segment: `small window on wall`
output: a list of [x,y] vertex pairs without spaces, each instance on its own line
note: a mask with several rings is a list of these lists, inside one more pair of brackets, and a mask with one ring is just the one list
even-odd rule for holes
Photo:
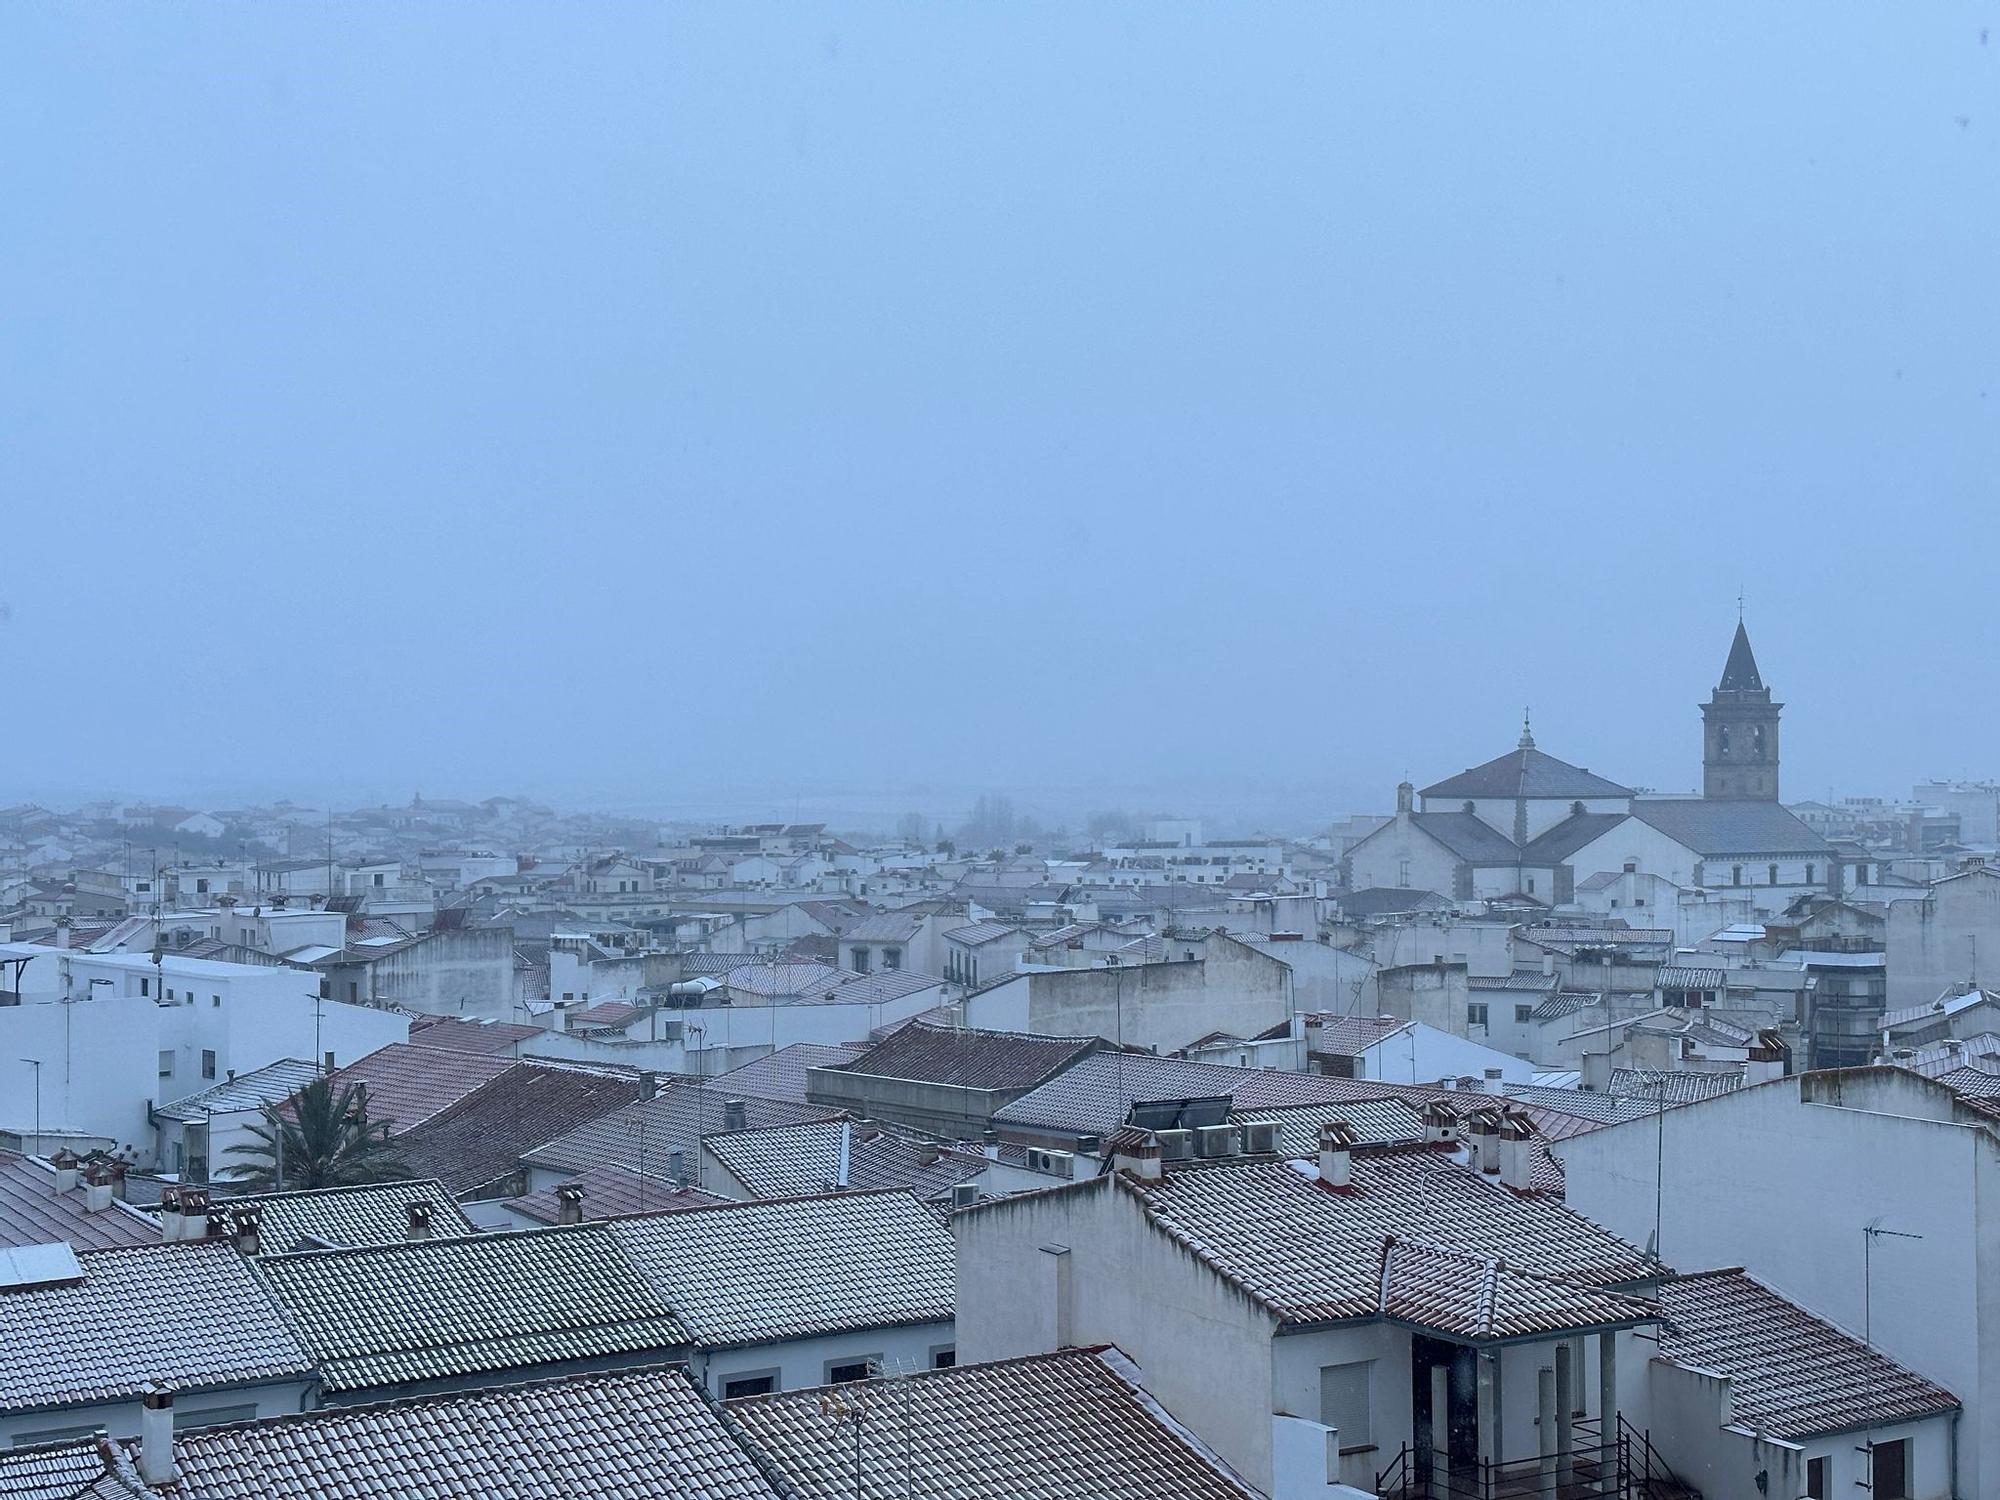
[[1484,1027],[1488,1025],[1488,1004],[1475,1002],[1467,1004],[1468,1025]]
[[1829,1461],[1825,1456],[1807,1459],[1805,1494],[1806,1500],[1830,1500],[1828,1475]]
[[929,1351],[929,1363],[931,1369],[943,1369],[956,1367],[955,1346],[936,1346]]
[[1768,865],[1768,884],[1776,886],[1779,882],[1779,866],[1775,864]]
[[825,1383],[835,1384],[865,1381],[871,1378],[872,1360],[865,1357],[857,1360],[828,1362]]
[[731,1399],[770,1394],[777,1390],[777,1372],[758,1372],[727,1378],[723,1384],[723,1395],[725,1399]]
[[1533,1021],[1534,1005],[1518,1004],[1515,1007],[1515,1020],[1517,1024],[1527,1024]]

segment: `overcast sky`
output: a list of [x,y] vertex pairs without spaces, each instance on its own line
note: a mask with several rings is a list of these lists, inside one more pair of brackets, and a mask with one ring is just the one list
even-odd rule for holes
[[1302,820],[1368,806],[1511,746],[1528,702],[1543,748],[1623,780],[1674,790],[1698,781],[1697,702],[1720,673],[1742,588],[1765,676],[1786,703],[1786,795],[1905,790],[1924,774],[2000,774],[1994,583],[2000,524],[2000,5],[935,5],[62,5],[22,3],[0,9],[0,663],[0,803],[21,795],[543,795],[677,806],[708,798],[923,801],[986,786],[1167,802],[1295,799]]

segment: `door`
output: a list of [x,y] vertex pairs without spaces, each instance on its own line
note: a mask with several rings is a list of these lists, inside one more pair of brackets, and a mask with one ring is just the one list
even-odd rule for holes
[[1906,1500],[1909,1494],[1908,1475],[1908,1452],[1906,1439],[1872,1444],[1871,1449],[1871,1500]]

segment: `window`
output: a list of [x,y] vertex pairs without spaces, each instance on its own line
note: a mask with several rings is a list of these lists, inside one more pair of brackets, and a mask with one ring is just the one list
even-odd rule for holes
[[219,1008],[222,1002],[220,994],[211,994],[211,1004],[212,1008]]
[[330,1074],[336,1070],[335,1053],[329,1050],[324,1053],[323,1064],[325,1073]]
[[1807,1462],[1805,1500],[1830,1500],[1828,1481],[1829,1460],[1824,1456],[1809,1458]]
[[162,1078],[171,1078],[174,1074],[175,1053],[171,1050],[161,1050],[158,1054],[158,1076]]
[[885,971],[896,971],[900,970],[902,958],[902,949],[893,947],[884,948],[882,958]]
[[1372,1360],[1321,1367],[1320,1375],[1320,1420],[1323,1425],[1336,1429],[1339,1448],[1343,1454],[1372,1447]]
[[1736,865],[1732,867],[1732,885],[1736,886],[1740,886],[1744,884],[1744,871],[1742,865]]
[[929,1352],[929,1363],[931,1369],[943,1369],[956,1367],[955,1346],[945,1345],[932,1347]]
[[1398,888],[1408,888],[1410,881],[1410,861],[1406,859],[1399,861]]
[[1768,866],[1768,884],[1776,886],[1779,882],[1779,866],[1775,863]]
[[854,972],[858,974],[868,974],[870,967],[870,950],[863,946],[857,946],[852,949],[852,964]]
[[139,993],[142,998],[150,996],[150,979],[142,976],[139,981]]
[[165,999],[172,1003],[177,998],[172,988],[165,989]]
[[1897,1440],[1873,1443],[1870,1447],[1871,1500],[1907,1500],[1910,1493],[1907,1440]]
[[208,1049],[204,1049],[201,1053],[201,1075],[204,1079],[211,1080],[215,1079],[217,1075],[217,1060],[215,1051]]
[[725,1379],[723,1386],[724,1399],[730,1399],[774,1393],[777,1388],[777,1371],[766,1371],[745,1374]]
[[372,877],[372,883],[374,887],[380,888],[385,885],[385,878],[384,874],[380,872],[375,872]]
[[241,1405],[184,1410],[177,1406],[173,1411],[172,1426],[176,1432],[212,1426],[253,1421],[259,1415],[255,1403]]
[[1527,1024],[1532,1021],[1535,1006],[1525,1004],[1516,1004],[1515,1009],[1515,1023],[1520,1024]]
[[1816,871],[1816,867],[1812,864],[1808,863],[1805,867],[1804,882],[1809,885],[1815,883]]
[[858,1359],[828,1362],[826,1369],[826,1384],[834,1384],[855,1382],[869,1380],[874,1362],[873,1356]]
[[1534,877],[1530,876],[1527,880],[1527,893],[1531,895],[1535,893],[1536,889],[1536,882]]
[[1488,1004],[1480,1002],[1468,1003],[1468,1025],[1483,1027],[1488,1026]]
[[348,985],[349,993],[348,998],[350,1002],[354,1002],[358,1001],[358,981],[350,981]]

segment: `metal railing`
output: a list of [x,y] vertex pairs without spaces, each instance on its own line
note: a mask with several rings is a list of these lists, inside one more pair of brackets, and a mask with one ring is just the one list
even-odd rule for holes
[[[1375,1492],[1384,1500],[1611,1500],[1701,1500],[1699,1493],[1675,1476],[1650,1442],[1648,1433],[1633,1427],[1620,1415],[1611,1442],[1580,1442],[1563,1455],[1453,1464],[1443,1453],[1403,1445],[1389,1466],[1375,1476]],[[1593,1438],[1601,1436],[1595,1423],[1577,1422],[1578,1437]]]

